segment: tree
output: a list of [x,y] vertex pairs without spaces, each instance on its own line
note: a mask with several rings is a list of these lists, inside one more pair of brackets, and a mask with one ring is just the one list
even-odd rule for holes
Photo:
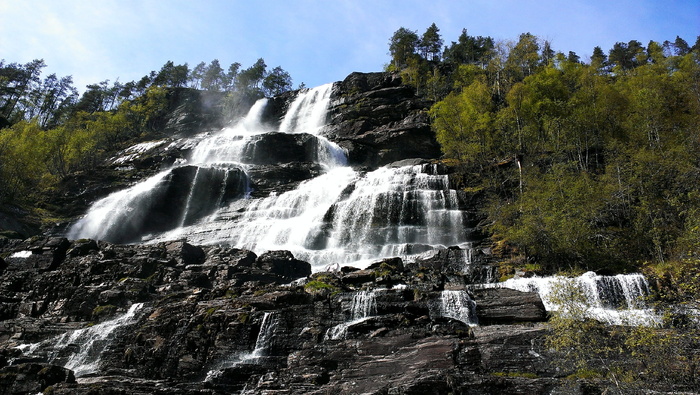
[[595,46],[593,50],[593,53],[591,57],[591,66],[598,70],[599,70],[606,66],[607,56],[599,46]]
[[490,92],[483,76],[476,79],[459,94],[451,93],[444,99],[431,107],[430,114],[433,119],[432,125],[444,153],[447,157],[459,159],[465,161],[481,161],[489,154],[493,144],[491,133],[493,115],[491,111],[492,105]]
[[532,74],[536,71],[540,59],[539,50],[539,45],[537,42],[537,37],[529,33],[522,33],[518,41],[509,52],[506,62],[506,71],[512,80],[517,82]]
[[683,56],[689,53],[691,49],[687,42],[679,36],[677,36],[673,44],[674,51],[676,56]]
[[190,87],[197,89],[199,89],[201,85],[201,82],[207,67],[205,62],[200,62],[192,71],[189,76]]
[[391,37],[389,44],[390,54],[392,58],[392,64],[396,70],[400,70],[406,67],[409,59],[416,54],[416,49],[419,42],[419,39],[416,32],[400,27]]
[[460,64],[471,64],[478,63],[484,66],[488,61],[495,48],[495,43],[491,37],[485,37],[479,36],[475,37],[467,35],[467,30],[463,29],[459,37],[457,42],[452,42],[450,46],[446,48],[443,57],[445,62],[455,67]]
[[579,63],[580,59],[580,58],[575,52],[571,51],[570,50],[567,57],[567,61],[571,63]]
[[41,82],[40,77],[42,69],[46,66],[42,58],[29,62],[24,65],[13,63],[6,65],[0,69],[0,115],[8,119],[14,118],[15,121],[24,119],[26,107],[22,102],[27,99],[30,93]]
[[214,59],[205,70],[201,80],[201,88],[206,90],[215,91],[221,91],[224,84],[224,74],[219,62],[218,59]]
[[609,61],[611,65],[616,66],[624,70],[630,70],[641,65],[646,63],[646,51],[639,41],[632,40],[627,43],[619,42],[615,43],[609,54]]
[[241,65],[242,64],[235,62],[230,65],[226,74],[225,77],[224,89],[227,91],[233,91],[236,85],[236,81]]
[[241,71],[238,75],[236,83],[237,83],[237,90],[253,98],[258,98],[264,96],[262,88],[263,79],[265,78],[267,66],[263,58],[259,58],[256,63],[246,69]]
[[435,61],[439,60],[443,44],[443,41],[439,33],[439,29],[434,22],[432,23],[422,36],[418,45],[418,48],[421,52],[424,59]]
[[291,90],[292,86],[292,80],[289,74],[279,66],[277,66],[269,73],[267,75],[262,82],[263,90],[266,96],[274,96],[285,92]]
[[554,59],[555,55],[555,53],[551,46],[550,42],[547,40],[545,40],[543,45],[541,57],[541,64],[542,66],[546,66]]

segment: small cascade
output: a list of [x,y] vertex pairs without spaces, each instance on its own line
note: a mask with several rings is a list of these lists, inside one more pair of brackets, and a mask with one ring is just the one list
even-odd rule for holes
[[376,290],[370,291],[361,291],[354,294],[352,298],[349,311],[350,321],[337,325],[329,329],[326,334],[326,339],[333,340],[345,339],[349,327],[364,321],[373,316],[377,313]]
[[265,312],[263,318],[258,336],[256,340],[255,349],[248,355],[250,355],[248,359],[253,359],[265,356],[272,344],[273,338],[278,326],[279,320],[278,314],[275,312]]
[[[432,174],[432,165],[418,165],[395,168],[382,168],[367,174],[353,185],[352,190],[346,198],[334,204],[330,211],[332,228],[326,235],[324,242],[328,254],[323,258],[327,261],[349,262],[364,261],[384,257],[398,256],[407,258],[435,247],[442,247],[464,243],[467,238],[464,214],[459,208],[456,191],[449,188],[448,176]],[[334,256],[339,251],[343,254]]]
[[94,203],[86,215],[78,221],[68,230],[67,237],[73,239],[90,238],[118,243],[138,242],[152,234],[191,224],[215,211],[221,204],[244,197],[248,192],[248,177],[244,170],[236,166],[218,166],[200,167],[187,165],[166,170],[131,187],[112,194]]
[[58,364],[74,371],[76,378],[98,372],[102,353],[107,349],[117,334],[117,330],[125,326],[133,324],[137,321],[137,315],[143,306],[142,302],[132,305],[127,312],[120,316],[93,326],[68,332],[60,336],[37,343],[17,347],[27,356],[34,356],[40,353],[48,355],[48,362]]
[[538,292],[545,306],[548,311],[556,311],[561,308],[552,298],[558,288],[567,281],[572,281],[581,291],[586,300],[590,317],[612,325],[641,325],[652,326],[658,324],[658,319],[646,304],[644,299],[650,295],[648,282],[642,274],[623,274],[612,276],[604,276],[598,275],[593,272],[588,272],[576,278],[568,278],[559,276],[522,278],[512,279],[493,285],[525,292]]
[[281,133],[307,133],[315,135],[321,135],[321,129],[327,124],[327,109],[329,105],[333,84],[326,84],[308,90],[300,95],[291,103],[289,108],[282,121],[279,129]]
[[243,354],[238,354],[220,363],[213,369],[208,372],[204,381],[207,382],[214,380],[222,374],[223,370],[231,368],[243,364],[258,364],[262,363],[264,358],[267,357],[272,344],[273,339],[279,325],[279,316],[278,312],[265,312],[261,324],[254,349],[251,352]]
[[476,303],[469,295],[466,291],[460,290],[445,290],[441,292],[440,302],[437,306],[437,316],[452,318],[471,326],[479,325],[476,313]]
[[315,252],[306,247],[310,235],[323,225],[324,218],[329,207],[340,198],[347,185],[355,179],[356,173],[348,167],[339,167],[313,179],[301,183],[297,189],[262,199],[253,200],[245,207],[245,211],[239,220],[213,224],[211,229],[205,225],[187,231],[190,240],[195,243],[215,244],[226,244],[255,251],[278,250],[282,249],[291,251],[298,259],[306,259]]

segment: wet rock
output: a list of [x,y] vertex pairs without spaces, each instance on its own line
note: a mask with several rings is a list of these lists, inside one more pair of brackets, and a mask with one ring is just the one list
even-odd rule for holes
[[206,253],[201,247],[192,245],[183,241],[176,241],[172,242],[163,243],[168,254],[173,257],[178,264],[183,266],[190,265],[198,265],[203,263],[206,258]]
[[486,289],[476,289],[472,291],[475,300],[477,300],[477,305],[476,309],[479,322],[486,325],[495,324],[529,322],[544,322],[547,318],[547,313],[543,304],[538,294],[518,291],[504,288],[490,288]]
[[311,267],[309,263],[295,259],[289,251],[269,251],[259,256],[255,262],[255,266],[270,273],[281,276],[290,280],[309,276],[311,273]]
[[36,393],[44,391],[49,386],[59,383],[74,383],[75,379],[73,372],[62,367],[48,364],[28,363],[23,364],[7,366],[0,369],[0,394],[7,395]]

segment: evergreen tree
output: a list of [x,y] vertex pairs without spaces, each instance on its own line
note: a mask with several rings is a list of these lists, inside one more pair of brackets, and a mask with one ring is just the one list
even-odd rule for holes
[[292,80],[289,74],[279,66],[277,66],[269,73],[265,77],[262,83],[263,89],[266,96],[271,96],[278,95],[292,89]]
[[392,66],[399,70],[407,67],[410,58],[416,54],[416,51],[419,40],[416,32],[401,27],[392,36],[389,43],[389,48],[392,59]]
[[418,45],[418,48],[421,52],[423,58],[427,60],[438,61],[442,52],[443,41],[439,33],[439,28],[433,23],[425,32],[422,36]]
[[214,59],[208,66],[205,70],[201,80],[201,88],[206,90],[215,91],[221,91],[224,84],[225,77],[224,76],[223,70],[220,65],[218,59]]

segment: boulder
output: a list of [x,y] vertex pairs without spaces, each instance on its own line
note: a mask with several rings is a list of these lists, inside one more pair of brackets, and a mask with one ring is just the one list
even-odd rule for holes
[[289,251],[280,250],[282,251],[270,251],[263,254],[258,257],[255,263],[255,267],[279,276],[292,280],[299,278],[306,277],[311,274],[311,267],[309,263],[295,259]]
[[58,383],[75,383],[75,378],[71,370],[58,366],[48,364],[32,363],[23,363],[23,364],[7,366],[0,369],[0,394],[7,395],[38,393],[42,392],[48,387]]
[[472,291],[476,304],[476,311],[479,323],[484,325],[497,324],[510,324],[528,322],[542,322],[547,320],[547,313],[543,304],[538,294],[533,292],[525,292],[504,288],[488,288],[484,289],[476,289]]
[[164,242],[165,249],[170,256],[179,264],[184,266],[191,265],[198,265],[203,263],[206,259],[206,253],[201,247],[192,245],[183,241]]

